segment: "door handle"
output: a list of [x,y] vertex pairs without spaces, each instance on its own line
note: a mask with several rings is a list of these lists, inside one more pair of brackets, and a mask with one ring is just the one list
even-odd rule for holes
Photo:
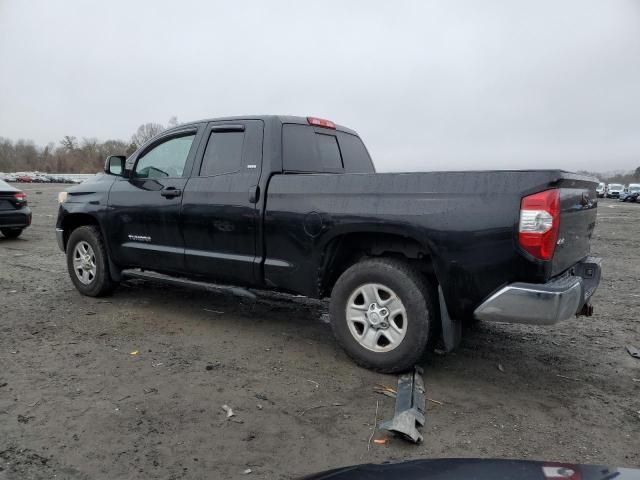
[[167,187],[160,192],[161,196],[165,197],[166,198],[172,198],[180,196],[183,192],[181,190],[174,187]]

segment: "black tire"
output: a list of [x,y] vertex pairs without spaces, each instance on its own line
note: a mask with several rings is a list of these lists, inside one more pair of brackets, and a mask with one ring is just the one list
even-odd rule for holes
[[[439,313],[435,288],[426,278],[404,261],[384,257],[361,261],[348,268],[340,277],[333,288],[330,306],[331,325],[336,339],[354,361],[363,367],[385,373],[395,373],[409,370],[424,357],[426,352],[435,344],[439,321]],[[362,285],[367,283],[380,284],[392,290],[400,299],[405,308],[407,317],[406,334],[396,348],[385,352],[377,352],[363,347],[350,331],[346,317],[347,302],[353,293]]]
[[[77,290],[82,294],[87,296],[96,297],[104,296],[110,294],[118,284],[112,280],[110,275],[108,258],[100,230],[95,226],[89,225],[79,227],[73,230],[68,240],[66,249],[68,270],[72,281]],[[75,271],[73,262],[76,246],[81,242],[87,242],[93,251],[96,270],[95,274],[88,284],[82,282]]]
[[21,228],[3,228],[5,229],[0,229],[0,232],[7,238],[14,239],[19,237],[23,231],[23,229]]

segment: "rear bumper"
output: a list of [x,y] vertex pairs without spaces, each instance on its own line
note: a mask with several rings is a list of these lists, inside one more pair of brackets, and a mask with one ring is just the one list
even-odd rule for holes
[[17,210],[0,210],[0,228],[27,228],[31,223],[32,217],[31,208],[25,207]]
[[549,325],[568,319],[585,311],[589,312],[590,308],[584,309],[599,284],[601,273],[601,258],[589,257],[575,265],[567,274],[543,284],[514,283],[504,287],[485,300],[474,312],[475,317],[481,320],[540,325]]

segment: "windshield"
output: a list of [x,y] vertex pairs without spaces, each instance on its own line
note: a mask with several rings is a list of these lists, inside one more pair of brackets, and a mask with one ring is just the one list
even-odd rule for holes
[[609,187],[610,190],[621,190],[623,189],[623,185],[619,184],[610,184]]
[[640,190],[640,184],[633,184],[629,186],[629,192],[639,192]]

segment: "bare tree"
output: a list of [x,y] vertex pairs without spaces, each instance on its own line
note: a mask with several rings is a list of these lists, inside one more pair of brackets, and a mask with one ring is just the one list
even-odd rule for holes
[[139,126],[136,132],[131,139],[132,143],[139,147],[149,140],[154,137],[158,134],[165,130],[165,128],[163,125],[156,123],[147,123]]
[[75,136],[64,136],[60,143],[65,149],[71,151],[76,149],[78,145],[77,140]]

